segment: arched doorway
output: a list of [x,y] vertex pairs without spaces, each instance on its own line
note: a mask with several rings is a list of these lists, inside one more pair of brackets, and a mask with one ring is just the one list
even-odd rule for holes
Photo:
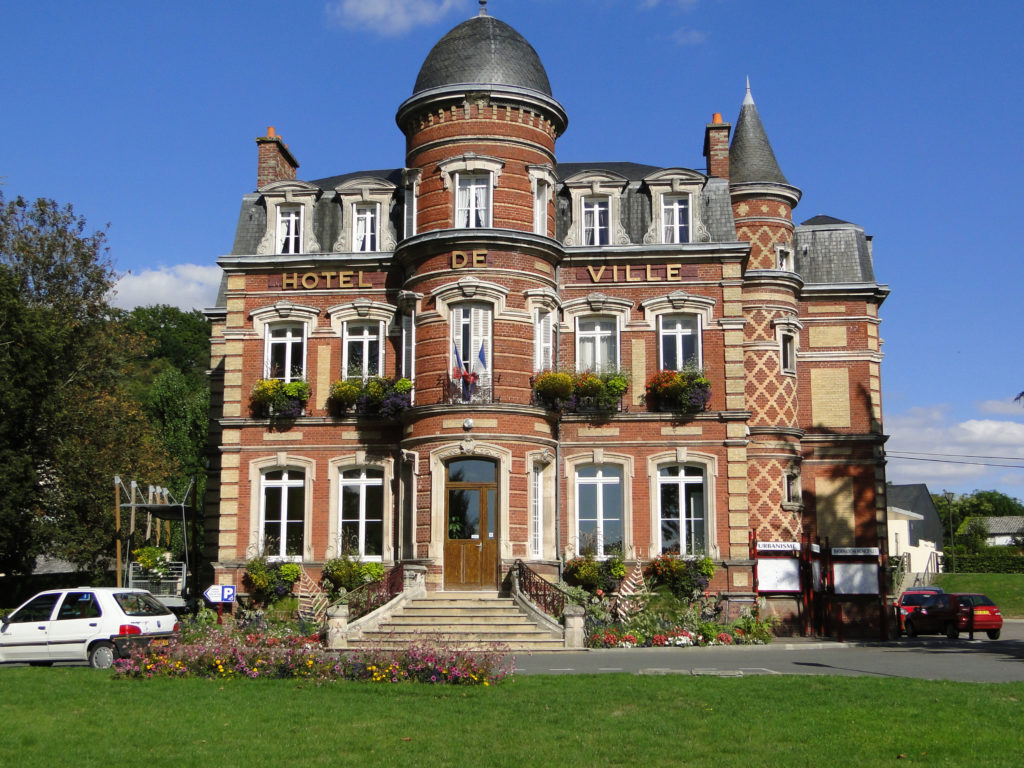
[[452,460],[446,466],[445,507],[444,589],[494,589],[498,582],[498,503],[497,466],[495,462],[485,459],[466,458]]

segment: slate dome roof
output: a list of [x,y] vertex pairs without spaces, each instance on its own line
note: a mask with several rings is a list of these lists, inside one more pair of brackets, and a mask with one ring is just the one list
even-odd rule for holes
[[433,48],[427,56],[417,78],[413,91],[414,95],[433,88],[462,84],[491,84],[530,89],[551,97],[551,88],[546,72],[534,48],[509,25],[488,15],[479,15],[460,24],[447,33]]

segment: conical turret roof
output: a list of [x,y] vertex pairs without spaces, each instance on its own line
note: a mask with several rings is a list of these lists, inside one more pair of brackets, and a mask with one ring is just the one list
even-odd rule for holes
[[769,182],[789,184],[779,166],[752,97],[748,80],[746,93],[736,125],[729,156],[729,178],[730,184],[753,182]]

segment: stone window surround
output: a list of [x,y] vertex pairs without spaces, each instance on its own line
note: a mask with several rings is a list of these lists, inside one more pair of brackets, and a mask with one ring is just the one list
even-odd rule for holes
[[[781,507],[795,516],[803,510],[801,468],[799,461],[794,461],[784,472],[782,476],[782,500]],[[790,493],[793,495],[790,500]]]
[[249,314],[255,334],[264,341],[264,376],[267,375],[270,351],[269,336],[270,327],[289,324],[301,325],[303,329],[303,371],[307,370],[306,366],[308,353],[309,339],[316,328],[316,323],[320,310],[313,307],[295,304],[289,301],[283,300],[272,305],[251,310]]
[[619,175],[604,171],[584,171],[573,176],[563,182],[563,187],[569,190],[571,202],[572,221],[563,243],[567,247],[577,246],[591,248],[598,248],[603,246],[585,246],[582,241],[583,229],[583,202],[585,198],[605,197],[609,202],[609,245],[625,245],[630,243],[628,234],[622,225],[620,212],[621,198],[628,185],[628,179]]
[[324,557],[328,559],[341,556],[339,539],[340,533],[341,471],[364,467],[383,471],[383,492],[382,501],[383,523],[383,539],[381,560],[386,568],[394,563],[393,526],[394,515],[390,511],[394,509],[393,489],[394,461],[391,457],[380,456],[368,454],[364,451],[357,451],[354,455],[335,457],[328,461],[329,482],[328,529],[330,539]]
[[422,170],[418,168],[405,168],[402,172],[403,200],[403,238],[413,237],[417,232],[418,220],[417,201]]
[[[802,323],[793,315],[787,315],[772,320],[772,325],[775,330],[778,349],[780,370],[783,375],[795,377],[799,345],[799,334],[803,327]],[[792,341],[792,368],[785,368],[783,364],[785,340],[788,336]]]
[[346,304],[335,305],[326,309],[329,323],[334,335],[342,340],[341,366],[339,375],[347,377],[347,360],[346,327],[348,323],[372,324],[377,323],[379,330],[378,336],[379,346],[379,370],[383,376],[386,360],[385,341],[386,337],[401,332],[400,325],[394,325],[397,307],[385,303],[373,301],[362,296]]
[[512,452],[500,446],[479,442],[467,435],[463,440],[434,449],[429,453],[429,462],[431,482],[431,507],[430,542],[428,546],[428,556],[434,563],[443,565],[443,552],[446,528],[445,511],[446,465],[449,460],[460,458],[481,458],[495,460],[498,489],[498,524],[495,529],[499,544],[498,557],[502,560],[510,560],[513,555],[509,521],[509,494],[512,459]]
[[[558,491],[556,485],[557,475],[554,464],[554,455],[550,448],[538,451],[528,452],[525,457],[528,491],[530,501],[527,550],[527,558],[553,561],[556,557],[554,508],[555,510],[555,498]],[[541,525],[540,546],[540,554],[535,553],[532,547],[532,532],[534,505],[537,499],[536,479],[539,475],[541,484],[540,497],[543,508],[540,514]]]
[[717,485],[718,471],[718,459],[715,455],[692,450],[685,447],[678,447],[673,450],[653,454],[646,459],[649,485],[651,539],[647,553],[647,559],[655,557],[660,553],[660,518],[659,467],[671,464],[700,466],[704,471],[705,527],[707,539],[707,556],[717,560],[721,557],[717,538],[717,518],[715,489]]
[[396,186],[392,183],[376,177],[361,177],[345,181],[334,189],[342,207],[342,220],[338,236],[332,248],[334,252],[353,252],[354,236],[355,210],[357,205],[377,204],[376,224],[377,230],[377,251],[394,251],[397,241],[396,234],[392,225],[390,213],[395,201]]
[[258,191],[267,211],[267,226],[263,237],[257,247],[257,255],[275,254],[277,250],[277,240],[276,233],[278,217],[277,212],[278,207],[284,205],[298,205],[302,211],[302,253],[317,253],[321,249],[315,235],[314,224],[314,206],[321,193],[320,188],[310,183],[291,180],[271,182]]
[[539,312],[551,312],[551,351],[552,365],[554,365],[556,346],[555,337],[558,327],[558,313],[561,303],[561,299],[555,291],[545,288],[540,289],[532,289],[524,291],[526,302],[526,309],[534,326],[534,367],[536,368],[540,338],[539,334],[541,327],[537,317]]
[[[557,177],[551,165],[545,164],[543,165],[528,165],[527,170],[530,179],[531,193],[535,206],[534,225],[533,230],[535,234],[547,236],[547,210],[550,205],[557,182]],[[543,203],[544,214],[543,219],[543,230],[540,226],[541,222],[537,220],[537,208],[538,202]]]
[[505,161],[493,156],[479,155],[472,152],[468,152],[461,155],[439,161],[437,165],[440,172],[444,189],[451,192],[452,196],[451,218],[452,228],[456,228],[456,219],[458,203],[458,189],[454,181],[460,173],[473,174],[487,174],[490,179],[489,197],[488,226],[493,226],[494,218],[494,191],[499,185],[500,176],[505,165]]
[[[304,490],[303,551],[301,562],[314,561],[312,537],[313,484],[316,478],[316,464],[315,460],[282,451],[270,456],[254,459],[249,462],[250,512],[249,538],[246,553],[246,558],[259,556],[263,524],[263,487],[262,478],[265,472],[281,469],[299,469],[305,473]],[[285,560],[279,557],[268,558],[275,561]]]
[[700,194],[707,180],[702,174],[683,168],[663,169],[643,179],[650,193],[652,214],[651,223],[643,239],[644,244],[664,244],[663,221],[663,197],[668,196],[689,197],[690,237],[689,242],[710,242],[710,235],[703,221],[703,212]]
[[621,467],[623,475],[622,490],[623,560],[636,560],[637,556],[632,537],[633,503],[632,489],[634,470],[634,456],[609,452],[602,448],[595,448],[588,451],[563,457],[563,470],[566,483],[566,530],[567,544],[563,556],[567,560],[578,555],[579,551],[578,530],[578,515],[576,507],[576,473],[578,468],[587,465],[613,464]]

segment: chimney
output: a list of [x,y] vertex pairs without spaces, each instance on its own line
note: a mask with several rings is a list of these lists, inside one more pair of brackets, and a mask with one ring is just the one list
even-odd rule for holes
[[711,123],[707,124],[706,129],[703,153],[707,161],[707,175],[729,179],[729,138],[732,124],[723,122],[721,113],[714,113]]
[[280,136],[276,135],[274,126],[268,126],[267,135],[256,139],[258,147],[258,174],[257,189],[276,181],[296,179],[296,170],[299,165]]

